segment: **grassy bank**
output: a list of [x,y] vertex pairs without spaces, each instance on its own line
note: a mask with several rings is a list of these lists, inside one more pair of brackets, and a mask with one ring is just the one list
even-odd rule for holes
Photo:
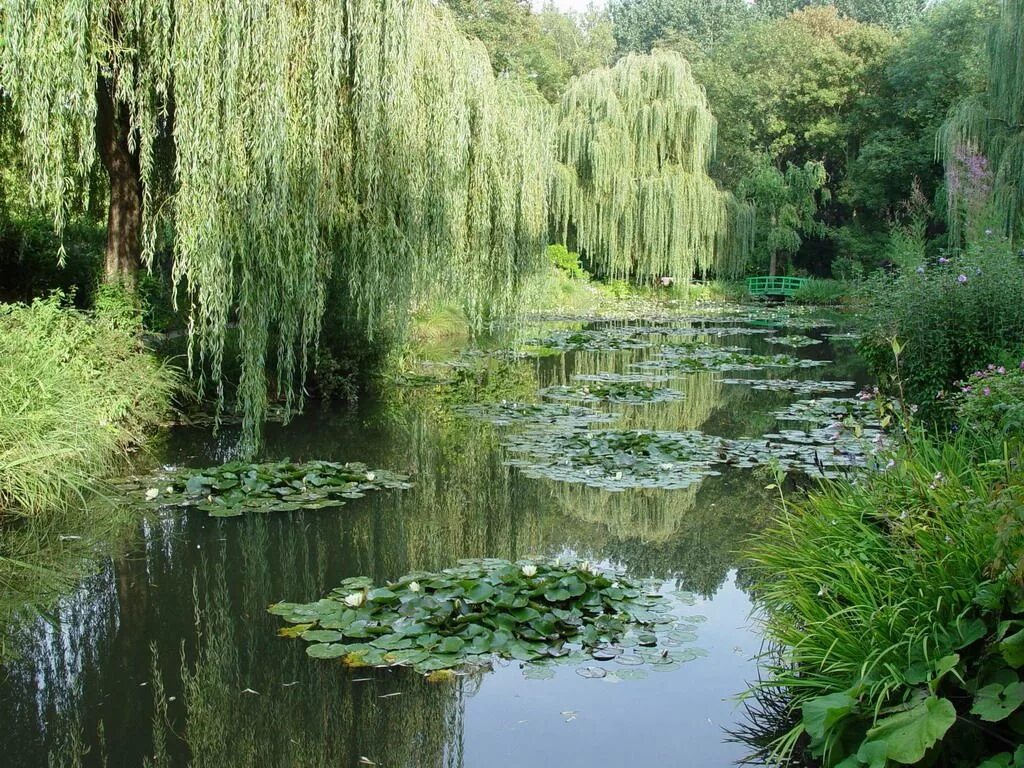
[[148,354],[141,345],[138,326],[123,306],[109,301],[92,316],[62,307],[58,297],[25,305],[0,305],[0,519],[37,515],[66,507],[98,488],[98,481],[164,416],[179,378],[173,369]]
[[969,435],[945,442],[918,435],[902,447],[885,470],[848,481],[829,482],[806,498],[784,506],[773,527],[758,537],[751,550],[756,596],[769,642],[781,652],[771,660],[767,688],[783,690],[794,725],[774,744],[778,757],[803,761],[808,755],[826,766],[885,768],[894,765],[981,766],[1020,766],[1024,751],[1012,754],[1024,735],[1024,685],[1019,678],[1024,665],[1024,472],[1017,449],[978,441]]

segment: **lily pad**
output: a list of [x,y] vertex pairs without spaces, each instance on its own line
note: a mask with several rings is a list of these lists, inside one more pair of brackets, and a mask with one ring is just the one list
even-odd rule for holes
[[362,497],[366,492],[384,489],[406,489],[411,487],[408,476],[381,469],[369,469],[365,464],[313,461],[299,464],[282,461],[259,464],[236,462],[199,470],[191,469],[165,470],[154,476],[125,480],[120,485],[125,492],[142,503],[158,507],[179,506],[203,511],[214,517],[231,517],[246,514],[340,507],[349,499]]
[[[378,588],[364,578],[349,578],[325,598],[309,604],[277,603],[267,610],[302,628],[301,637],[311,642],[306,652],[315,658],[340,659],[348,666],[408,666],[424,673],[445,669],[471,668],[486,665],[492,655],[545,665],[613,660],[625,666],[665,664],[668,651],[663,642],[677,625],[673,612],[652,610],[663,599],[654,592],[655,585],[627,579],[624,575],[599,570],[586,563],[484,559],[460,561],[456,566],[436,573],[417,572]],[[626,637],[638,637],[646,653],[627,653],[624,643]],[[603,676],[604,672],[577,672],[585,676]],[[530,676],[547,677],[545,671]],[[371,599],[372,594],[388,599]]]

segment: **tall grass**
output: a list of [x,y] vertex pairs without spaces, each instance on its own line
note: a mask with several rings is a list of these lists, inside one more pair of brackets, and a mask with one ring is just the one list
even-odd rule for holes
[[957,723],[930,748],[929,756],[958,757],[979,761],[1004,749],[1011,737],[1004,723],[982,723],[972,715],[972,695],[999,669],[1006,669],[998,653],[999,632],[1018,619],[1022,586],[1009,568],[999,564],[1007,560],[1005,525],[1019,525],[1024,475],[1017,456],[992,457],[964,437],[948,443],[915,436],[884,472],[828,483],[796,504],[786,504],[772,526],[756,538],[750,550],[757,602],[768,640],[779,653],[770,662],[766,690],[782,689],[790,699],[796,725],[774,745],[782,759],[806,748],[827,765],[860,765],[872,735],[871,728],[887,717],[908,712],[925,700],[953,703]]
[[175,371],[143,350],[138,326],[120,312],[111,310],[89,315],[61,307],[60,296],[24,305],[0,305],[0,517],[31,516],[61,508],[99,488],[99,480],[163,417],[179,379]]

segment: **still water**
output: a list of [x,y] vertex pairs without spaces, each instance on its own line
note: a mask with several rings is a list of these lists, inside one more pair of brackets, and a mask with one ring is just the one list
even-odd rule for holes
[[[538,388],[580,383],[574,376],[632,372],[674,337],[653,335],[651,347],[571,351],[454,373],[458,384],[421,386],[430,393],[347,410],[314,408],[287,427],[269,425],[262,459],[359,461],[412,475],[413,489],[375,493],[339,509],[218,520],[171,510],[143,516],[119,555],[97,563],[97,573],[62,600],[48,619],[36,619],[15,630],[17,658],[0,669],[0,765],[9,766],[417,766],[729,766],[748,753],[729,733],[747,722],[735,697],[757,678],[756,657],[761,647],[737,550],[771,515],[773,496],[764,473],[730,468],[682,490],[638,489],[612,492],[580,484],[530,478],[508,464],[501,428],[458,416],[445,402],[535,397]],[[450,683],[430,683],[409,670],[352,670],[306,657],[301,643],[276,637],[282,621],[265,610],[273,601],[316,601],[346,576],[367,575],[379,583],[414,570],[439,570],[464,557],[576,556],[695,593],[689,612],[705,617],[696,644],[707,653],[674,669],[636,680],[584,679],[571,667],[559,668],[553,679],[531,679],[517,661]],[[649,404],[597,404],[618,414],[620,429],[697,430],[724,437],[757,437],[778,427],[773,413],[802,396],[721,382],[728,376],[865,381],[850,345],[823,338],[829,326],[798,330],[821,342],[795,351],[739,331],[735,333],[702,337],[707,343],[837,362],[819,368],[782,372],[669,374],[669,386],[684,392],[682,400]],[[226,459],[235,435],[179,427],[157,448],[160,463],[203,467]],[[700,328],[719,320],[673,319],[664,326]]]

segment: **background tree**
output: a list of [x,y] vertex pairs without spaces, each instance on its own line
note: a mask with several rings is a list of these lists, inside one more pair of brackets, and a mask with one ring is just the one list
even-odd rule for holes
[[756,9],[766,17],[773,18],[783,17],[795,11],[812,6],[833,6],[844,16],[865,23],[873,24],[896,30],[912,25],[928,5],[927,0],[836,0],[832,2],[821,0],[756,0]]
[[824,225],[816,219],[820,201],[827,201],[826,175],[823,163],[810,161],[803,166],[789,165],[784,172],[778,169],[767,156],[762,155],[756,168],[740,185],[738,195],[754,205],[756,212],[756,224],[753,254],[754,267],[760,272],[766,267],[771,276],[786,272],[787,258],[797,252],[807,236],[822,237],[825,230]]
[[[992,180],[992,209],[996,226],[1012,238],[1020,234],[1024,225],[1024,0],[1003,0],[1000,15],[989,36],[987,50],[987,87],[982,94],[964,99],[954,109],[940,135],[940,148],[948,170],[952,175],[967,154],[981,152]],[[951,223],[955,226],[959,219],[958,205],[965,186],[951,183],[947,187]]]
[[540,13],[534,13],[528,0],[443,0],[453,13],[461,29],[466,35],[480,40],[486,47],[496,74],[510,75],[531,83],[550,101],[557,101],[570,78],[595,67],[609,64],[612,51],[611,26],[606,13],[593,9],[580,14],[562,13],[552,5],[545,6]]
[[620,52],[649,52],[659,40],[679,35],[692,40],[705,49],[712,48],[753,15],[744,0],[611,0],[609,10],[614,26],[614,33]]
[[984,41],[988,27],[996,17],[997,5],[990,0],[950,0],[930,8],[885,58],[877,88],[864,93],[845,122],[851,127],[851,155],[845,178],[839,186],[838,197],[849,212],[838,235],[843,249],[864,263],[875,264],[887,257],[885,246],[892,222],[912,195],[931,202],[934,213],[921,221],[933,236],[940,236],[945,225],[944,169],[935,156],[935,137],[953,105],[966,96],[980,93],[985,86]]
[[557,164],[551,199],[552,211],[564,239],[572,232],[578,248],[595,271],[611,277],[652,277],[671,275],[687,281],[696,271],[726,273],[743,269],[752,233],[752,212],[720,189],[706,173],[714,148],[716,124],[702,89],[694,80],[688,62],[677,53],[657,52],[649,55],[628,55],[611,68],[598,69],[573,81],[563,99],[556,131]]

